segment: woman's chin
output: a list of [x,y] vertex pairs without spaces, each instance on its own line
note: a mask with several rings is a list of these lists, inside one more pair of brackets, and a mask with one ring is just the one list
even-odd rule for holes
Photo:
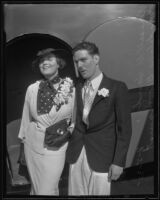
[[47,79],[51,79],[55,77],[56,75],[57,74],[44,73],[43,76]]

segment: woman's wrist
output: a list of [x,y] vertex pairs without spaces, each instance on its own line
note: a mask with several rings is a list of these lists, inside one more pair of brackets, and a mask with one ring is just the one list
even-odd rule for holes
[[68,128],[68,130],[72,133],[75,126],[74,122],[73,124],[72,122],[71,124]]

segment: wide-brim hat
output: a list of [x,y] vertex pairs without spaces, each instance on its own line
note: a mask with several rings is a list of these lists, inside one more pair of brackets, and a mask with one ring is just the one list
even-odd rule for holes
[[43,49],[39,51],[38,52],[35,59],[32,63],[32,64],[33,67],[37,67],[39,64],[40,60],[48,56],[48,55],[53,53],[56,57],[61,58],[65,61],[67,61],[67,58],[71,56],[71,54],[68,50],[62,49],[46,48],[47,49]]

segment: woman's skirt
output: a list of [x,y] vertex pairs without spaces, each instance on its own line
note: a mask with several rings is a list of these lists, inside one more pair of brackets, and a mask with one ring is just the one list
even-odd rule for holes
[[66,149],[68,144],[66,142],[65,147],[63,145],[63,151],[62,149],[55,151],[50,151],[46,149],[46,151],[47,151],[45,155],[39,154],[32,150],[32,148],[31,150],[27,144],[25,144],[25,156],[28,169],[30,175],[31,183],[31,195],[59,195],[59,191],[58,186],[61,175],[64,167],[65,161],[65,155]]

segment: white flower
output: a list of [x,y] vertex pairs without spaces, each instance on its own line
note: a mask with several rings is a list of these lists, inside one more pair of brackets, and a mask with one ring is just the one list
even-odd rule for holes
[[68,77],[67,76],[65,80],[71,84],[73,83],[73,80]]
[[108,97],[109,95],[109,90],[105,88],[100,89],[102,90],[98,90],[98,95],[102,95],[104,97]]
[[54,99],[55,104],[59,105],[59,99],[57,94]]
[[72,96],[73,80],[67,77],[68,78],[63,79],[63,80],[59,86],[58,91],[57,89],[57,93],[53,99],[54,102],[57,107],[58,105],[57,110],[59,110],[61,106],[61,105],[69,103],[68,102],[70,97],[72,97]]
[[70,89],[70,85],[62,85],[61,88],[61,92],[64,93],[69,93]]

